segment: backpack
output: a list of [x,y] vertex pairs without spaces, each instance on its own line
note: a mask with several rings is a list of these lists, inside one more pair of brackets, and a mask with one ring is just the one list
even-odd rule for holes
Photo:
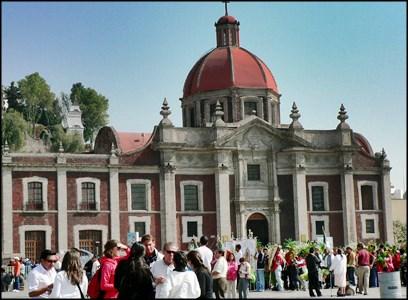
[[99,268],[91,279],[88,285],[88,289],[87,292],[88,296],[92,299],[98,299],[103,298],[104,290],[103,292],[100,288],[102,264],[101,264],[100,268]]

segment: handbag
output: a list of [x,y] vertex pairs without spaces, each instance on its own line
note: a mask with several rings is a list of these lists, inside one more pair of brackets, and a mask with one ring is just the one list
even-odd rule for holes
[[77,286],[79,290],[81,295],[81,299],[85,299],[85,298],[81,289],[78,283],[77,282]]

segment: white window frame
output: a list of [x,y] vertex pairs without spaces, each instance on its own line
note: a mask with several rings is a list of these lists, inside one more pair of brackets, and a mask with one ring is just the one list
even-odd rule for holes
[[312,191],[312,187],[319,186],[323,187],[324,197],[324,202],[325,210],[322,212],[329,211],[330,211],[329,202],[328,183],[329,182],[313,181],[312,182],[308,182],[308,186],[309,202],[310,212],[321,212],[319,211],[313,211],[313,204]]
[[[145,224],[145,234],[150,234],[151,222],[151,217],[149,216],[129,216],[129,232],[135,232],[135,227],[134,223],[137,222],[144,222]],[[141,238],[141,236],[138,237]]]
[[373,196],[373,210],[378,210],[378,183],[375,181],[367,181],[363,180],[365,181],[357,181],[359,200],[359,210],[363,210],[362,201],[362,194],[361,187],[366,185],[371,186],[372,186]]
[[[378,214],[360,214],[361,221],[362,235],[362,239],[376,239],[380,238],[379,229],[379,219]],[[366,220],[374,220],[374,233],[367,233],[366,230]]]
[[[181,211],[185,212],[185,207],[184,190],[184,186],[187,185],[192,185],[197,186],[198,198],[198,211],[203,211],[203,182],[201,181],[191,180],[187,180],[185,181],[181,181],[180,184],[181,205]],[[197,212],[195,211],[190,211],[190,210],[186,212]]]
[[20,249],[20,256],[26,257],[25,256],[25,232],[30,231],[45,231],[45,245],[46,249],[51,249],[51,241],[52,227],[49,225],[22,225],[20,226],[19,227]]
[[311,218],[312,236],[312,240],[316,240],[317,238],[317,236],[324,236],[322,235],[317,235],[316,232],[316,221],[324,221],[324,228],[326,236],[330,236],[329,217],[328,215],[312,215]]
[[[127,189],[128,207],[128,211],[133,212],[143,212],[150,211],[151,209],[151,181],[147,179],[128,179],[126,182]],[[134,184],[143,184],[145,185],[146,205],[146,210],[133,210],[132,207],[132,200],[131,185]]]
[[89,212],[90,211],[91,212],[94,210],[81,210],[80,208],[80,204],[82,201],[82,183],[88,182],[96,184],[95,185],[95,196],[96,210],[94,211],[100,211],[100,180],[97,178],[85,177],[81,177],[76,179],[77,193],[77,210]]
[[102,231],[102,242],[101,240],[102,246],[102,250],[103,252],[103,247],[106,243],[108,240],[108,226],[104,225],[92,225],[88,224],[90,225],[74,225],[73,227],[74,241],[74,247],[79,248],[79,232],[83,230],[97,230]]
[[42,185],[42,192],[43,206],[43,210],[37,210],[40,211],[48,211],[48,178],[34,176],[32,177],[27,177],[22,179],[23,189],[23,211],[28,211],[24,208],[26,208],[26,204],[28,203],[28,184],[32,182],[40,182]]
[[202,236],[203,218],[202,216],[182,216],[182,242],[184,243],[188,243],[192,241],[193,236],[187,236],[187,222],[197,222],[197,237],[201,237]]

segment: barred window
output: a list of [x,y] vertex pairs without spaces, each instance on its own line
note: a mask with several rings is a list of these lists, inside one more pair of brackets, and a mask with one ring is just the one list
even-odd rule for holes
[[248,177],[248,181],[259,181],[260,179],[260,165],[256,164],[248,164],[247,167]]
[[323,211],[325,210],[324,199],[324,190],[323,186],[312,186],[312,210],[315,211]]
[[244,109],[245,115],[252,115],[252,113],[254,110],[256,115],[257,113],[257,103],[252,101],[250,102],[245,102],[244,105]]
[[81,210],[96,210],[96,204],[95,187],[95,183],[89,182],[83,182],[81,185],[82,193],[82,197],[80,207]]
[[44,250],[46,246],[45,241],[45,231],[26,231],[25,234],[25,257],[29,258],[33,261],[36,261],[40,256],[40,252]]
[[185,185],[184,188],[184,208],[186,211],[189,210],[199,210],[198,191],[198,187],[195,185]]
[[317,221],[315,222],[316,228],[316,235],[323,235],[323,231],[324,225],[325,224],[324,221]]
[[367,219],[365,220],[366,226],[366,233],[369,234],[373,234],[375,233],[374,220],[375,219]]
[[131,187],[131,196],[132,206],[132,210],[147,210],[146,199],[146,185],[144,184],[132,184]]
[[40,182],[31,182],[29,183],[28,184],[28,200],[26,205],[26,209],[29,210],[42,210],[43,208],[43,190],[42,183]]
[[374,208],[373,191],[373,187],[370,185],[362,185],[361,188],[362,205],[362,209],[365,210],[373,210]]
[[80,230],[79,233],[79,248],[82,249],[86,250],[96,255],[102,255],[102,231],[100,230]]
[[140,237],[146,234],[146,223],[144,222],[135,222],[134,225],[135,229],[136,230],[134,231],[139,233],[139,237]]
[[196,236],[197,238],[198,234],[198,226],[197,222],[193,221],[194,222],[188,221],[187,224],[187,236],[189,237]]

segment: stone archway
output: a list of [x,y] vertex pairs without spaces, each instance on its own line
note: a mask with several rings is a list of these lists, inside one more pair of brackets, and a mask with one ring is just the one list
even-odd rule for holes
[[269,241],[268,221],[264,215],[260,213],[252,213],[254,214],[250,215],[247,221],[246,226],[247,233],[250,228],[253,233],[254,237],[256,236],[260,242],[264,245],[266,245]]

